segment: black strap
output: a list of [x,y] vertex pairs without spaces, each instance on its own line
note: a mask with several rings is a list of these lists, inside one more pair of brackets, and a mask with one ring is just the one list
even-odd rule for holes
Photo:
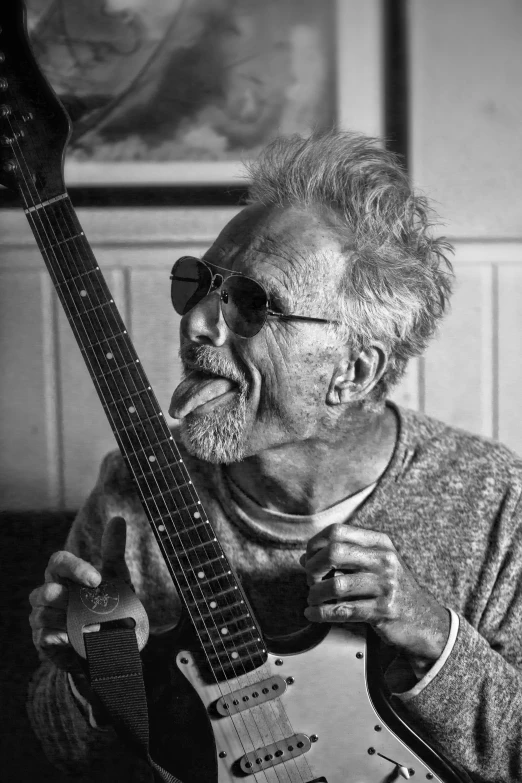
[[95,633],[85,633],[84,638],[90,684],[114,724],[131,743],[133,747],[151,766],[160,780],[166,783],[182,783],[178,779],[165,770],[152,759],[149,752],[149,728],[147,704],[141,660],[135,630],[128,628],[112,628]]

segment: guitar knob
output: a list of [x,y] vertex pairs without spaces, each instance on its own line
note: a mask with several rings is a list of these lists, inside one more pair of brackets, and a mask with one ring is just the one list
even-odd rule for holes
[[15,161],[7,161],[3,166],[3,170],[7,173],[14,173],[17,169],[17,165]]

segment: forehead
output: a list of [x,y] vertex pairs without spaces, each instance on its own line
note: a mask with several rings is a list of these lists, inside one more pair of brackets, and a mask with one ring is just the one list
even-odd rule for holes
[[306,280],[321,278],[326,271],[335,277],[335,269],[340,260],[340,241],[324,218],[310,210],[294,208],[270,208],[255,203],[244,209],[227,224],[203,258],[210,263],[266,281],[273,278],[287,287],[302,283]]

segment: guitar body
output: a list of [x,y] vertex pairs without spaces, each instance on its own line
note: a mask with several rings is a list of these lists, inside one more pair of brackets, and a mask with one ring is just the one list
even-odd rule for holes
[[202,747],[186,760],[184,783],[229,783],[250,779],[260,783],[383,783],[413,777],[447,783],[460,781],[452,769],[397,716],[379,690],[374,642],[368,643],[363,628],[316,627],[274,647],[265,638],[207,516],[69,198],[63,179],[63,159],[69,133],[68,117],[36,65],[26,34],[24,9],[20,0],[0,3],[0,183],[18,192],[26,215],[80,349],[168,569],[185,608],[194,640],[170,659],[172,687],[169,682],[169,666],[155,665],[155,641],[144,650],[151,706],[150,736],[152,758],[159,747],[158,764],[170,755],[160,748],[169,745],[173,761],[195,737]]
[[[175,658],[176,667],[196,693],[211,726],[214,742],[213,765],[216,783],[233,783],[249,778],[266,783],[381,783],[403,779],[398,768],[408,770],[408,777],[438,781],[457,780],[442,761],[390,710],[387,715],[388,725],[373,704],[367,677],[368,645],[363,628],[352,630],[344,626],[332,626],[322,640],[310,649],[290,654],[269,654],[266,663],[248,674],[220,683],[208,683],[201,654],[197,649],[180,649]],[[222,714],[238,700],[237,714]],[[270,692],[270,700],[259,703],[263,688]],[[424,760],[410,748],[415,743],[424,755]],[[444,767],[444,779],[435,774],[436,766]],[[398,732],[410,741],[410,747],[392,728],[393,723]],[[431,756],[432,766],[427,765],[426,756]]]
[[[462,780],[451,767],[420,738],[393,710],[381,689],[382,682],[377,661],[380,645],[377,637],[363,626],[311,626],[287,638],[276,640],[277,650],[269,653],[265,664],[244,675],[218,682],[208,680],[205,657],[188,622],[184,622],[166,638],[152,636],[143,652],[152,736],[158,740],[152,756],[186,783],[238,783],[249,779],[258,783],[382,783],[404,779],[401,768],[411,779],[458,783]],[[245,768],[245,761],[251,761],[251,768]]]

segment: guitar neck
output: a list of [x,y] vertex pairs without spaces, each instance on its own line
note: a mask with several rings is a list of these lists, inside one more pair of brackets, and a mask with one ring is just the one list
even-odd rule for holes
[[122,320],[67,194],[63,195],[25,209],[27,217],[83,356],[120,449],[173,579],[199,636],[215,676],[230,676],[249,667],[259,666],[267,656],[261,633],[251,613],[240,585],[217,539]]

